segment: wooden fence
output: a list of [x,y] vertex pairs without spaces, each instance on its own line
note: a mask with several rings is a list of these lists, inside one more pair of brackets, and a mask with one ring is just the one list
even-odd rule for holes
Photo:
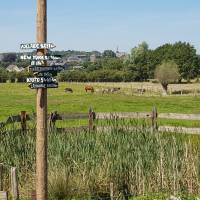
[[[48,117],[49,119],[49,129],[51,130],[55,128],[56,128],[56,122],[59,121],[82,119],[87,119],[88,121],[88,126],[83,128],[89,128],[90,131],[94,128],[94,124],[95,120],[102,120],[118,118],[119,119],[149,119],[151,122],[151,127],[160,131],[179,132],[189,133],[194,134],[200,134],[200,128],[187,128],[183,127],[163,126],[159,126],[158,128],[158,119],[166,119],[183,120],[187,120],[191,121],[193,120],[200,121],[200,114],[191,114],[169,113],[158,113],[156,107],[153,107],[151,112],[120,112],[104,113],[98,112],[100,113],[96,113],[90,108],[88,113],[62,113],[54,112],[50,113]],[[18,115],[8,117],[8,119],[3,122],[0,122],[0,127],[4,127],[9,124],[11,124],[17,122],[21,123],[21,127],[22,131],[26,131],[27,127],[27,122],[35,119],[35,115],[31,117],[31,116],[24,111],[23,111]]]
[[[10,176],[9,174],[10,180],[10,191],[9,191],[13,200],[19,200],[19,194],[18,183],[17,168],[15,167],[9,167],[10,169]],[[3,191],[4,187],[3,181],[4,171],[4,167],[5,167],[4,165],[0,163],[0,200],[8,200],[8,191]]]

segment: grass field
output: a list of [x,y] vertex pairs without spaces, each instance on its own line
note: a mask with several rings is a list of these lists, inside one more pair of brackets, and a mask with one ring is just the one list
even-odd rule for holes
[[[200,96],[185,95],[181,96],[171,96],[164,97],[157,95],[150,96],[148,95],[140,96],[137,94],[129,93],[130,88],[137,88],[141,87],[141,83],[95,83],[93,84],[96,90],[106,87],[119,85],[123,89],[121,89],[120,93],[112,94],[105,94],[103,95],[99,92],[95,92],[94,94],[86,93],[84,89],[85,83],[60,83],[58,89],[48,89],[48,111],[56,111],[64,113],[71,112],[87,112],[90,106],[97,112],[101,112],[124,111],[128,112],[135,111],[151,111],[153,106],[157,107],[159,112],[189,113],[200,113]],[[1,82],[0,87],[0,120],[5,120],[9,115],[13,115],[17,114],[21,111],[24,110],[30,113],[35,112],[35,107],[36,91],[28,88],[27,84],[13,83],[8,83],[2,84]],[[181,121],[177,120],[169,121],[171,120],[165,120],[164,123],[169,124],[174,123],[179,125],[186,124],[187,127],[193,126],[198,127],[198,122]],[[73,94],[65,93],[64,90],[65,87],[69,87],[73,88],[74,92]],[[143,84],[143,88],[154,87],[151,85]],[[160,87],[159,84],[155,84],[155,90]],[[194,84],[195,89],[198,84]],[[180,87],[184,87],[181,84]],[[192,87],[192,83],[190,86]]]

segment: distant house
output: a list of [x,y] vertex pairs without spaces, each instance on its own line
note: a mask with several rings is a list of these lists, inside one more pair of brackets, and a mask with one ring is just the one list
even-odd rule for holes
[[13,64],[9,65],[6,69],[7,71],[12,72],[20,72],[24,71],[24,68],[20,67],[16,66],[18,65],[11,65]]
[[0,62],[3,61],[4,57],[3,54],[0,54]]
[[94,62],[92,63],[96,62],[97,57],[96,54],[92,54],[90,57],[90,62]]
[[76,55],[68,57],[67,62],[71,63],[69,62],[75,62],[79,63],[83,62],[88,61],[88,56],[86,55]]
[[125,57],[127,54],[128,53],[122,52],[117,51],[116,54],[117,57],[120,58]]

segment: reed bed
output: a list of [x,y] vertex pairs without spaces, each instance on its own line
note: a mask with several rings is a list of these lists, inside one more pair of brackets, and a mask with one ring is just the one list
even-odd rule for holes
[[[111,128],[98,131],[81,131],[68,133],[53,131],[48,135],[49,192],[49,199],[63,199],[73,197],[83,199],[83,197],[94,197],[97,199],[108,199],[110,195],[110,184],[112,183],[114,187],[114,196],[118,196],[126,190],[128,196],[133,196],[144,195],[150,193],[162,193],[177,194],[181,193],[196,194],[200,194],[200,188],[199,181],[200,175],[199,166],[199,152],[198,143],[194,143],[192,136],[185,135],[154,132],[144,126],[134,130],[129,129],[130,124],[119,125],[117,120],[108,120],[108,124]],[[28,197],[34,187],[35,167],[35,131],[24,133],[19,131],[9,130],[0,134],[0,163],[4,164],[5,171],[4,184],[4,189],[9,189],[8,179],[8,175],[9,166],[14,166],[18,168],[18,172],[21,196]]]

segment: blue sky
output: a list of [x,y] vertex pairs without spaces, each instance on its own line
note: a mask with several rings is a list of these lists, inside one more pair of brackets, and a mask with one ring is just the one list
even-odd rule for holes
[[[200,54],[200,0],[48,0],[48,42],[52,42],[57,46],[56,50],[67,50],[69,49],[90,51],[95,50],[103,51],[105,49],[109,49],[116,50],[118,45],[119,50],[129,52],[131,48],[135,46],[142,41],[146,41],[152,49],[169,42],[172,43],[178,41],[187,41],[194,45]],[[0,52],[4,52],[19,51],[19,45],[23,42],[35,42],[36,38],[36,0],[2,0],[0,6]]]

